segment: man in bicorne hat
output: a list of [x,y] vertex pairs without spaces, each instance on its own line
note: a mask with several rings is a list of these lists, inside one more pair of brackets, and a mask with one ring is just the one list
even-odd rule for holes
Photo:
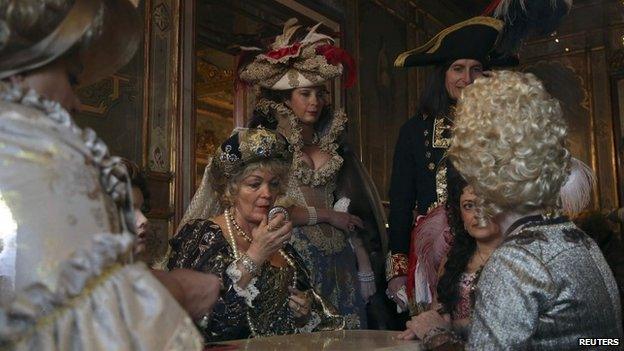
[[219,294],[220,283],[217,277],[185,270],[169,272],[150,272],[142,263],[132,264],[132,251],[136,236],[130,184],[126,170],[116,157],[109,156],[106,145],[89,129],[80,129],[68,113],[77,109],[79,102],[75,94],[75,87],[90,84],[113,73],[133,56],[140,39],[139,21],[134,4],[127,0],[0,0],[0,165],[0,331],[0,349],[121,350],[202,349],[202,340],[184,308],[195,318],[204,319]]
[[[410,119],[401,127],[394,154],[390,188],[389,241],[390,252],[386,263],[386,277],[388,281],[388,297],[396,302],[401,310],[407,309],[407,297],[405,289],[408,278],[408,260],[411,233],[414,220],[414,210],[420,215],[425,215],[432,209],[446,200],[446,163],[444,156],[450,144],[453,121],[453,108],[463,89],[470,84],[492,66],[506,66],[518,64],[515,56],[502,56],[494,52],[495,44],[503,27],[503,22],[492,17],[475,17],[444,29],[424,45],[400,54],[395,61],[395,67],[433,66],[433,71],[426,88],[421,95],[416,115]],[[411,257],[412,265],[417,258]],[[431,290],[435,289],[434,284],[430,284]]]

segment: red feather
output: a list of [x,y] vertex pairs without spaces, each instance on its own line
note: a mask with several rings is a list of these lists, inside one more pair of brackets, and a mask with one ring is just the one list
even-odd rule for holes
[[322,55],[326,58],[327,62],[334,65],[342,64],[346,77],[345,78],[344,87],[349,88],[353,86],[355,82],[356,78],[355,72],[356,68],[355,60],[344,50],[329,44],[324,44],[326,45],[321,45],[316,48],[316,53]]
[[496,9],[499,5],[501,1],[502,0],[495,0],[491,2],[484,11],[483,14],[485,16],[491,16]]
[[[410,253],[408,267],[407,284],[408,296],[411,301],[421,302],[424,296],[414,296],[416,283],[421,287],[425,286],[429,287],[432,299],[436,296],[436,290],[438,278],[438,272],[442,260],[446,257],[451,246],[453,238],[448,223],[447,213],[443,204],[431,210],[427,215],[418,217],[411,235]],[[421,268],[417,272],[418,265]]]
[[285,56],[298,54],[301,43],[297,42],[290,46],[275,50],[266,53],[266,56],[277,60]]

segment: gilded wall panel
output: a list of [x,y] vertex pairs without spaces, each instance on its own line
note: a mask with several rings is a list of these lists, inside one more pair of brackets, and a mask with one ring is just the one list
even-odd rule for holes
[[616,160],[614,140],[614,130],[611,106],[611,95],[609,83],[608,67],[604,50],[597,50],[589,53],[590,65],[592,72],[592,104],[594,120],[595,120],[594,129],[596,139],[597,174],[599,182],[600,206],[608,209],[620,206],[618,196],[616,166]]
[[171,122],[175,113],[174,82],[177,70],[172,60],[171,53],[176,51],[178,29],[176,23],[178,6],[177,1],[163,0],[147,1],[150,10],[149,25],[149,66],[146,89],[147,93],[148,128],[147,141],[147,166],[149,170],[157,172],[166,172],[171,171]]
[[361,1],[358,9],[359,25],[359,71],[361,134],[361,147],[364,164],[373,179],[383,200],[387,198],[392,161],[392,156],[399,129],[408,114],[407,93],[407,75],[405,70],[398,70],[394,68],[393,63],[397,55],[406,50],[406,23],[402,21],[375,2]]

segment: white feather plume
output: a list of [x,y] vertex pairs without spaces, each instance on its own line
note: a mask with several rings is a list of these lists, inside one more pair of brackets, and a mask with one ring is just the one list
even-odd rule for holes
[[587,208],[591,201],[592,195],[596,182],[596,178],[592,169],[583,162],[575,158],[571,158],[571,172],[566,182],[561,189],[560,197],[562,208],[566,214],[573,217]]

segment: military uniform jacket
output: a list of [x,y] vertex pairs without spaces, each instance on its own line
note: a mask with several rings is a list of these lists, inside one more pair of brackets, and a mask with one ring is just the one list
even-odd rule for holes
[[[416,115],[410,119],[401,127],[394,154],[390,189],[389,238],[391,255],[405,255],[405,266],[409,250],[410,234],[414,219],[414,209],[419,214],[426,214],[428,210],[438,203],[446,200],[446,163],[444,156],[450,144],[452,122],[447,118],[441,116],[436,118],[426,117],[422,115]],[[388,278],[393,275],[404,275],[399,272],[388,272]]]

